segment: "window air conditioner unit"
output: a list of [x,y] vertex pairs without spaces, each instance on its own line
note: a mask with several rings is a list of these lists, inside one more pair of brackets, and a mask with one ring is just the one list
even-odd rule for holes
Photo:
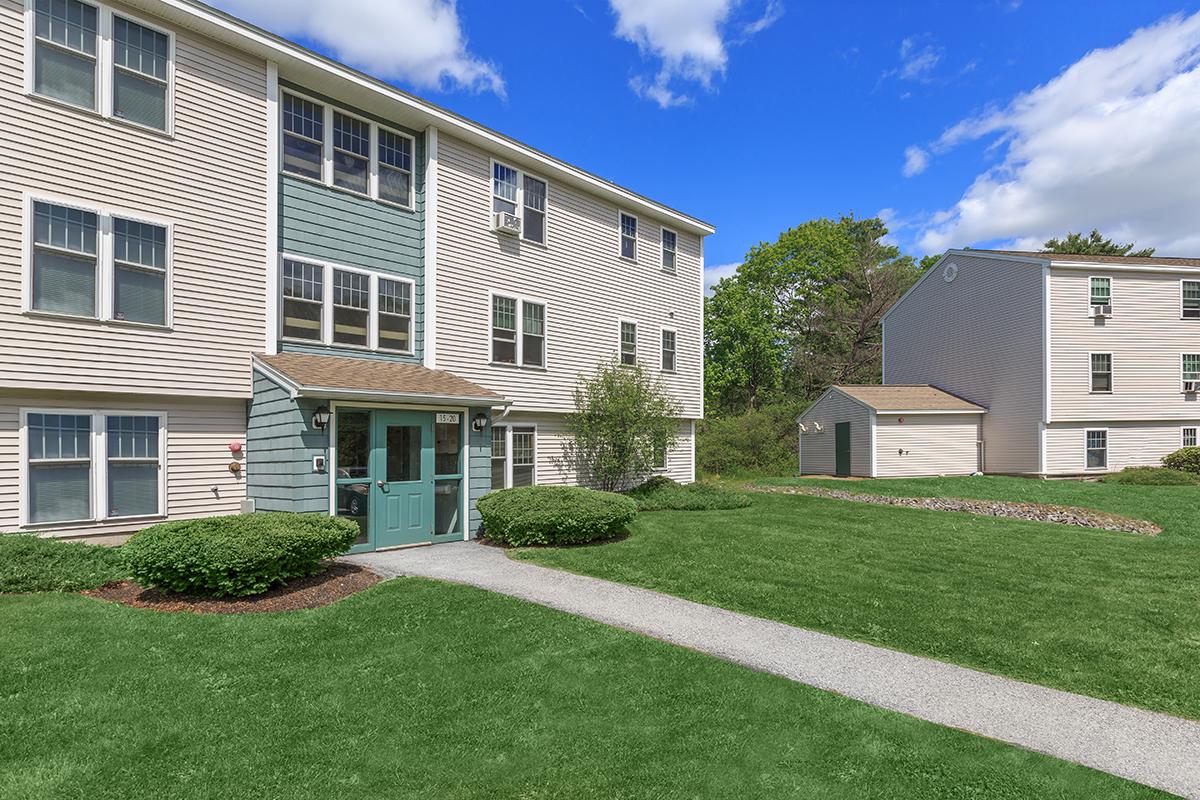
[[1183,391],[1186,393],[1197,393],[1200,389],[1200,381],[1183,381]]
[[1110,317],[1112,313],[1111,305],[1107,304],[1102,305],[1092,305],[1090,308],[1090,317],[1095,318],[1103,318]]
[[493,229],[498,232],[513,235],[520,235],[522,228],[522,220],[518,215],[506,212],[498,212],[493,215]]

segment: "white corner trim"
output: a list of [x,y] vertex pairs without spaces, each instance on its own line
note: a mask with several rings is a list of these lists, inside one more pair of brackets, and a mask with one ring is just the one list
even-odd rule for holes
[[[704,236],[698,237],[699,245],[699,299],[700,303],[699,310],[699,345],[701,349],[701,363],[699,389],[699,413],[702,420],[705,415],[705,404],[706,384],[705,371],[703,367],[705,334],[704,324],[705,316],[704,312],[705,296],[705,258],[704,247],[705,241]],[[693,440],[693,462],[695,446]],[[693,478],[696,476],[693,467]]]
[[267,61],[267,93],[266,102],[267,124],[267,163],[266,186],[267,207],[266,230],[266,276],[265,353],[272,356],[278,352],[280,291],[279,286],[279,273],[280,269],[278,257],[279,243],[278,220],[280,172],[280,121],[278,67],[274,61]]
[[426,130],[426,137],[424,225],[424,258],[423,271],[424,277],[423,300],[423,363],[427,368],[436,369],[437,359],[437,304],[438,216],[439,212],[438,199],[438,129],[430,125]]
[[874,478],[878,477],[877,464],[877,412],[872,410],[869,415],[869,424],[871,455],[870,460],[870,477]]
[[1043,366],[1043,422],[1049,424],[1052,420],[1051,371],[1051,316],[1052,312],[1051,293],[1051,275],[1049,266],[1045,265],[1042,269],[1042,310]]

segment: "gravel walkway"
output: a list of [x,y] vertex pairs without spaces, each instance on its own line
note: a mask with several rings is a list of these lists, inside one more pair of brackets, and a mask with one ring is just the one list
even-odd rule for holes
[[509,559],[501,549],[465,542],[346,557],[386,576],[414,575],[471,585],[512,596],[683,646],[756,669],[949,727],[953,727],[1061,758],[1190,798],[1200,798],[1200,723],[1017,681],[700,604],[647,590],[558,571]]
[[881,505],[890,505],[944,511],[956,511],[978,515],[1063,524],[1098,529],[1153,535],[1163,532],[1161,528],[1150,522],[1089,509],[1052,505],[959,498],[903,497],[855,492],[819,487],[751,486],[750,490],[761,492],[822,497]]

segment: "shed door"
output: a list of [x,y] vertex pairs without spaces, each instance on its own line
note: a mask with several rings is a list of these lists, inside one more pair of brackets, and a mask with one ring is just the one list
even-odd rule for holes
[[835,426],[835,476],[851,476],[851,439],[850,422],[837,422]]

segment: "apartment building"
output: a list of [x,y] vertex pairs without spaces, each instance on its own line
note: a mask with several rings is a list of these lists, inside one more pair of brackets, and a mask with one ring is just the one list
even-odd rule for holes
[[694,474],[694,421],[702,415],[702,243],[711,226],[193,0],[136,0],[114,5],[81,0],[0,0],[6,138],[0,148],[18,174],[0,188],[0,273],[10,286],[0,303],[9,357],[0,368],[0,446],[11,455],[0,468],[0,528],[63,536],[121,537],[159,519],[256,510],[288,510],[345,515],[361,523],[360,550],[461,538],[477,532],[476,498],[495,487],[575,481],[562,455],[563,421],[577,379],[608,359],[640,364],[660,377],[681,408],[679,444],[663,458],[662,472],[687,481]]

